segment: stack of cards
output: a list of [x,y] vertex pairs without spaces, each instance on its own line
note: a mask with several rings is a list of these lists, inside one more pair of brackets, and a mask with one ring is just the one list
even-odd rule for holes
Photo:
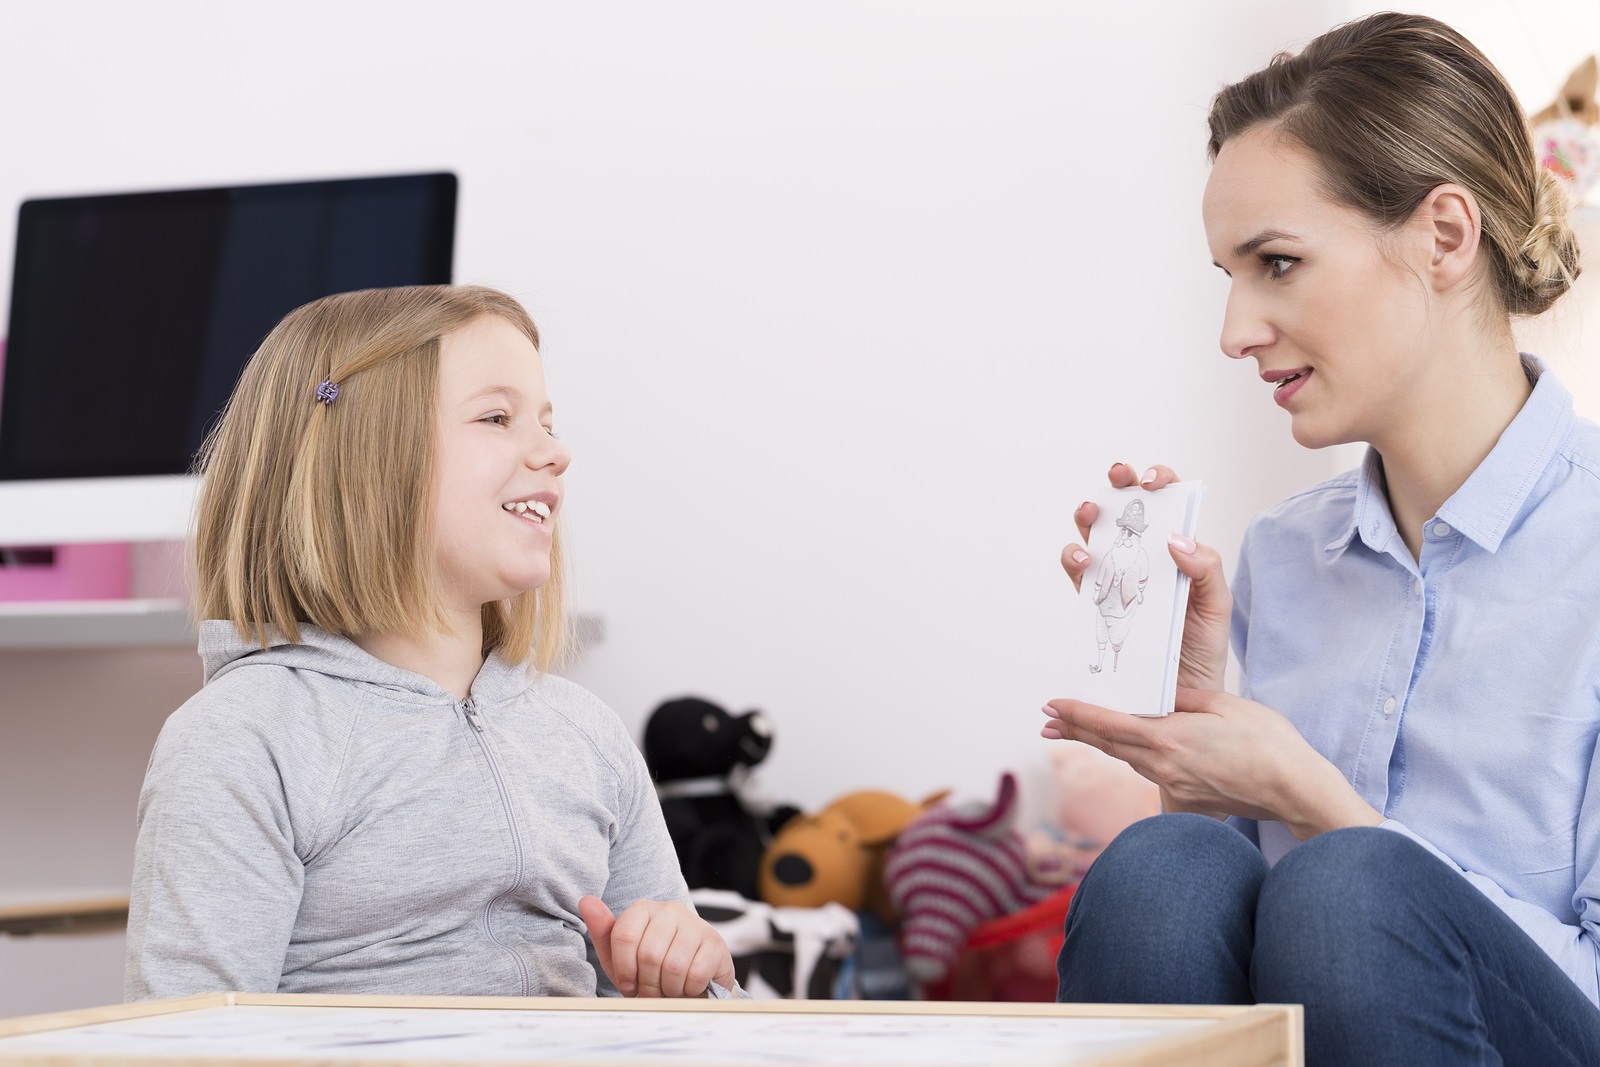
[[1189,581],[1177,568],[1167,546],[1172,532],[1194,539],[1204,483],[1183,481],[1153,492],[1138,488],[1107,490],[1095,500],[1100,510],[1085,547],[1092,559],[1084,575],[1075,611],[1066,696],[1135,715],[1160,716],[1172,713]]

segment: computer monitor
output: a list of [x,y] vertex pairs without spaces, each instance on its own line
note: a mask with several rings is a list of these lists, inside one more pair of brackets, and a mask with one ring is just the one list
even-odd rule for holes
[[[165,499],[192,496],[191,478],[180,481],[253,350],[284,314],[309,300],[344,290],[451,281],[457,181],[448,172],[393,176],[28,200],[19,209],[8,335],[0,394],[0,544],[56,542],[41,535],[62,524],[35,509],[73,498],[75,509],[130,506],[149,492]],[[58,539],[70,541],[140,538],[169,527],[169,522],[93,520],[81,510]],[[96,503],[84,497],[109,492]]]

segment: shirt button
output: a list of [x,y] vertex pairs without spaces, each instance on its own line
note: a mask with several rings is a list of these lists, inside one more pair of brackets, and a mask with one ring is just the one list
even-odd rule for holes
[[1383,712],[1386,716],[1392,715],[1396,707],[1396,701],[1392,696],[1384,701]]
[[1441,522],[1436,522],[1432,527],[1432,533],[1437,537],[1443,538],[1451,535],[1452,529],[1447,523]]
[[1419,577],[1415,582],[1415,591],[1419,594],[1423,593],[1424,587],[1423,579]]

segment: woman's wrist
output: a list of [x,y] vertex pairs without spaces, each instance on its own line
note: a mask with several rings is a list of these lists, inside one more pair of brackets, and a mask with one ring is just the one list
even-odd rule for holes
[[1303,773],[1290,772],[1285,779],[1285,802],[1281,805],[1279,819],[1297,839],[1303,841],[1331,830],[1357,826],[1378,826],[1385,818],[1355,791],[1343,774],[1330,762],[1318,755],[1316,768],[1302,768]]

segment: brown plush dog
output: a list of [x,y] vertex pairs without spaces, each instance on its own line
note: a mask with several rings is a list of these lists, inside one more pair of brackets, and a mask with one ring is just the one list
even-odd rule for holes
[[759,877],[761,898],[774,906],[817,907],[833,901],[855,911],[872,911],[891,923],[897,921],[882,880],[884,855],[903,828],[930,806],[948,795],[945,790],[916,804],[884,791],[864,790],[840,797],[815,814],[797,816],[784,825],[763,854]]

